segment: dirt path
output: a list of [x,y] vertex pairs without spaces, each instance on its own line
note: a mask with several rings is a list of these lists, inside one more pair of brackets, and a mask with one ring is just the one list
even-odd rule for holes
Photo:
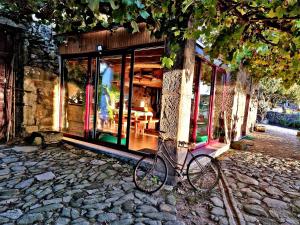
[[257,152],[273,156],[279,158],[291,158],[295,159],[300,160],[300,137],[296,136],[297,131],[295,130],[280,127],[276,126],[266,125],[266,133],[255,132],[250,134],[250,136],[254,137],[254,140],[245,140],[245,142],[249,144],[250,150],[252,152]]

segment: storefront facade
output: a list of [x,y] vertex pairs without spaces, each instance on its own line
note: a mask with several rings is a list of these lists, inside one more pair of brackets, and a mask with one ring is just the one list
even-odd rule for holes
[[69,35],[66,43],[60,46],[61,63],[60,108],[60,129],[67,137],[136,153],[148,149],[157,149],[159,130],[167,126],[188,133],[188,141],[195,143],[195,149],[216,142],[228,142],[229,137],[226,125],[232,115],[228,110],[231,106],[226,103],[230,97],[228,93],[230,77],[224,69],[204,58],[200,45],[194,49],[195,59],[194,74],[190,83],[191,90],[187,90],[188,101],[184,106],[189,110],[179,109],[190,113],[184,117],[190,116],[189,123],[181,127],[166,116],[164,96],[167,96],[170,90],[170,78],[161,66],[160,59],[164,51],[164,40],[152,38],[142,25],[140,33],[132,35],[127,33],[125,29],[121,28],[114,32],[106,31],[100,31],[73,37]]

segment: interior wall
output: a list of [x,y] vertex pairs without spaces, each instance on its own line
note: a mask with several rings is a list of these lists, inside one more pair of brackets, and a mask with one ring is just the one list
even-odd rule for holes
[[151,98],[150,96],[146,96],[146,88],[145,88],[141,86],[133,86],[133,92],[132,107],[140,107],[141,100],[145,102],[145,106],[151,107]]

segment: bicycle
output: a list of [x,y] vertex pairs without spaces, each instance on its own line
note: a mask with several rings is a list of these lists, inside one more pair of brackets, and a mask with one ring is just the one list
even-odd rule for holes
[[[181,178],[187,177],[189,183],[196,191],[205,192],[211,191],[217,184],[220,178],[220,167],[217,159],[205,154],[194,155],[190,147],[189,143],[180,141],[178,143],[179,147],[187,148],[187,150],[183,164],[176,162],[172,157],[166,144],[169,139],[163,138],[160,134],[159,143],[159,147],[156,153],[151,153],[144,156],[137,162],[134,171],[134,182],[137,188],[142,191],[150,194],[155,192],[162,188],[165,184],[168,176],[168,168],[166,163],[166,159],[175,172],[177,176]],[[160,131],[162,135],[166,132]],[[189,156],[191,158],[188,163]],[[185,168],[186,168],[186,172],[184,173]]]

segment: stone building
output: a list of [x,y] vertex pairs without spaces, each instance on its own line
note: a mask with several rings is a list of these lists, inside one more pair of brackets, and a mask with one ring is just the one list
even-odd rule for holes
[[58,130],[58,124],[54,124],[58,115],[58,100],[59,96],[58,89],[58,62],[56,45],[54,41],[52,29],[50,27],[33,23],[29,24],[15,24],[12,20],[1,17],[0,21],[0,113],[1,123],[0,140],[8,140],[16,136],[24,136],[34,131],[47,130]]
[[253,127],[256,119],[257,103],[254,95],[255,89],[249,75],[242,67],[237,74],[230,74],[221,62],[208,60],[203,53],[201,43],[193,41],[187,41],[184,51],[184,68],[177,70],[167,71],[161,67],[160,59],[164,53],[164,39],[154,39],[142,24],[140,27],[140,33],[130,34],[122,27],[112,32],[106,30],[86,33],[74,36],[65,36],[65,42],[59,46],[59,53],[61,57],[60,109],[59,126],[64,135],[64,139],[71,142],[101,149],[113,148],[129,153],[137,154],[146,149],[157,150],[159,131],[165,131],[164,136],[171,138],[177,159],[181,159],[178,141],[183,141],[193,143],[194,148],[206,153],[219,154],[228,148],[231,140],[237,140],[248,133]]
[[[201,43],[189,40],[184,50],[184,65],[182,69],[167,71],[161,66],[161,58],[164,53],[164,39],[154,39],[142,24],[139,33],[130,34],[122,27],[113,32],[107,30],[74,35],[64,36],[65,40],[57,49],[54,40],[53,33],[50,27],[34,24],[24,25],[19,28],[18,51],[18,67],[13,69],[11,104],[12,119],[14,126],[11,137],[17,134],[25,135],[35,131],[60,130],[64,135],[65,140],[86,145],[90,144],[99,149],[117,149],[127,153],[138,154],[145,149],[157,150],[159,131],[164,131],[166,136],[172,139],[175,153],[180,160],[178,141],[192,142],[194,148],[206,153],[219,154],[228,148],[231,140],[238,140],[253,128],[256,118],[256,100],[254,94],[254,87],[248,74],[242,67],[237,74],[230,74],[221,62],[208,60],[203,53]],[[3,98],[0,92],[0,104]],[[55,54],[58,50],[60,58]]]

